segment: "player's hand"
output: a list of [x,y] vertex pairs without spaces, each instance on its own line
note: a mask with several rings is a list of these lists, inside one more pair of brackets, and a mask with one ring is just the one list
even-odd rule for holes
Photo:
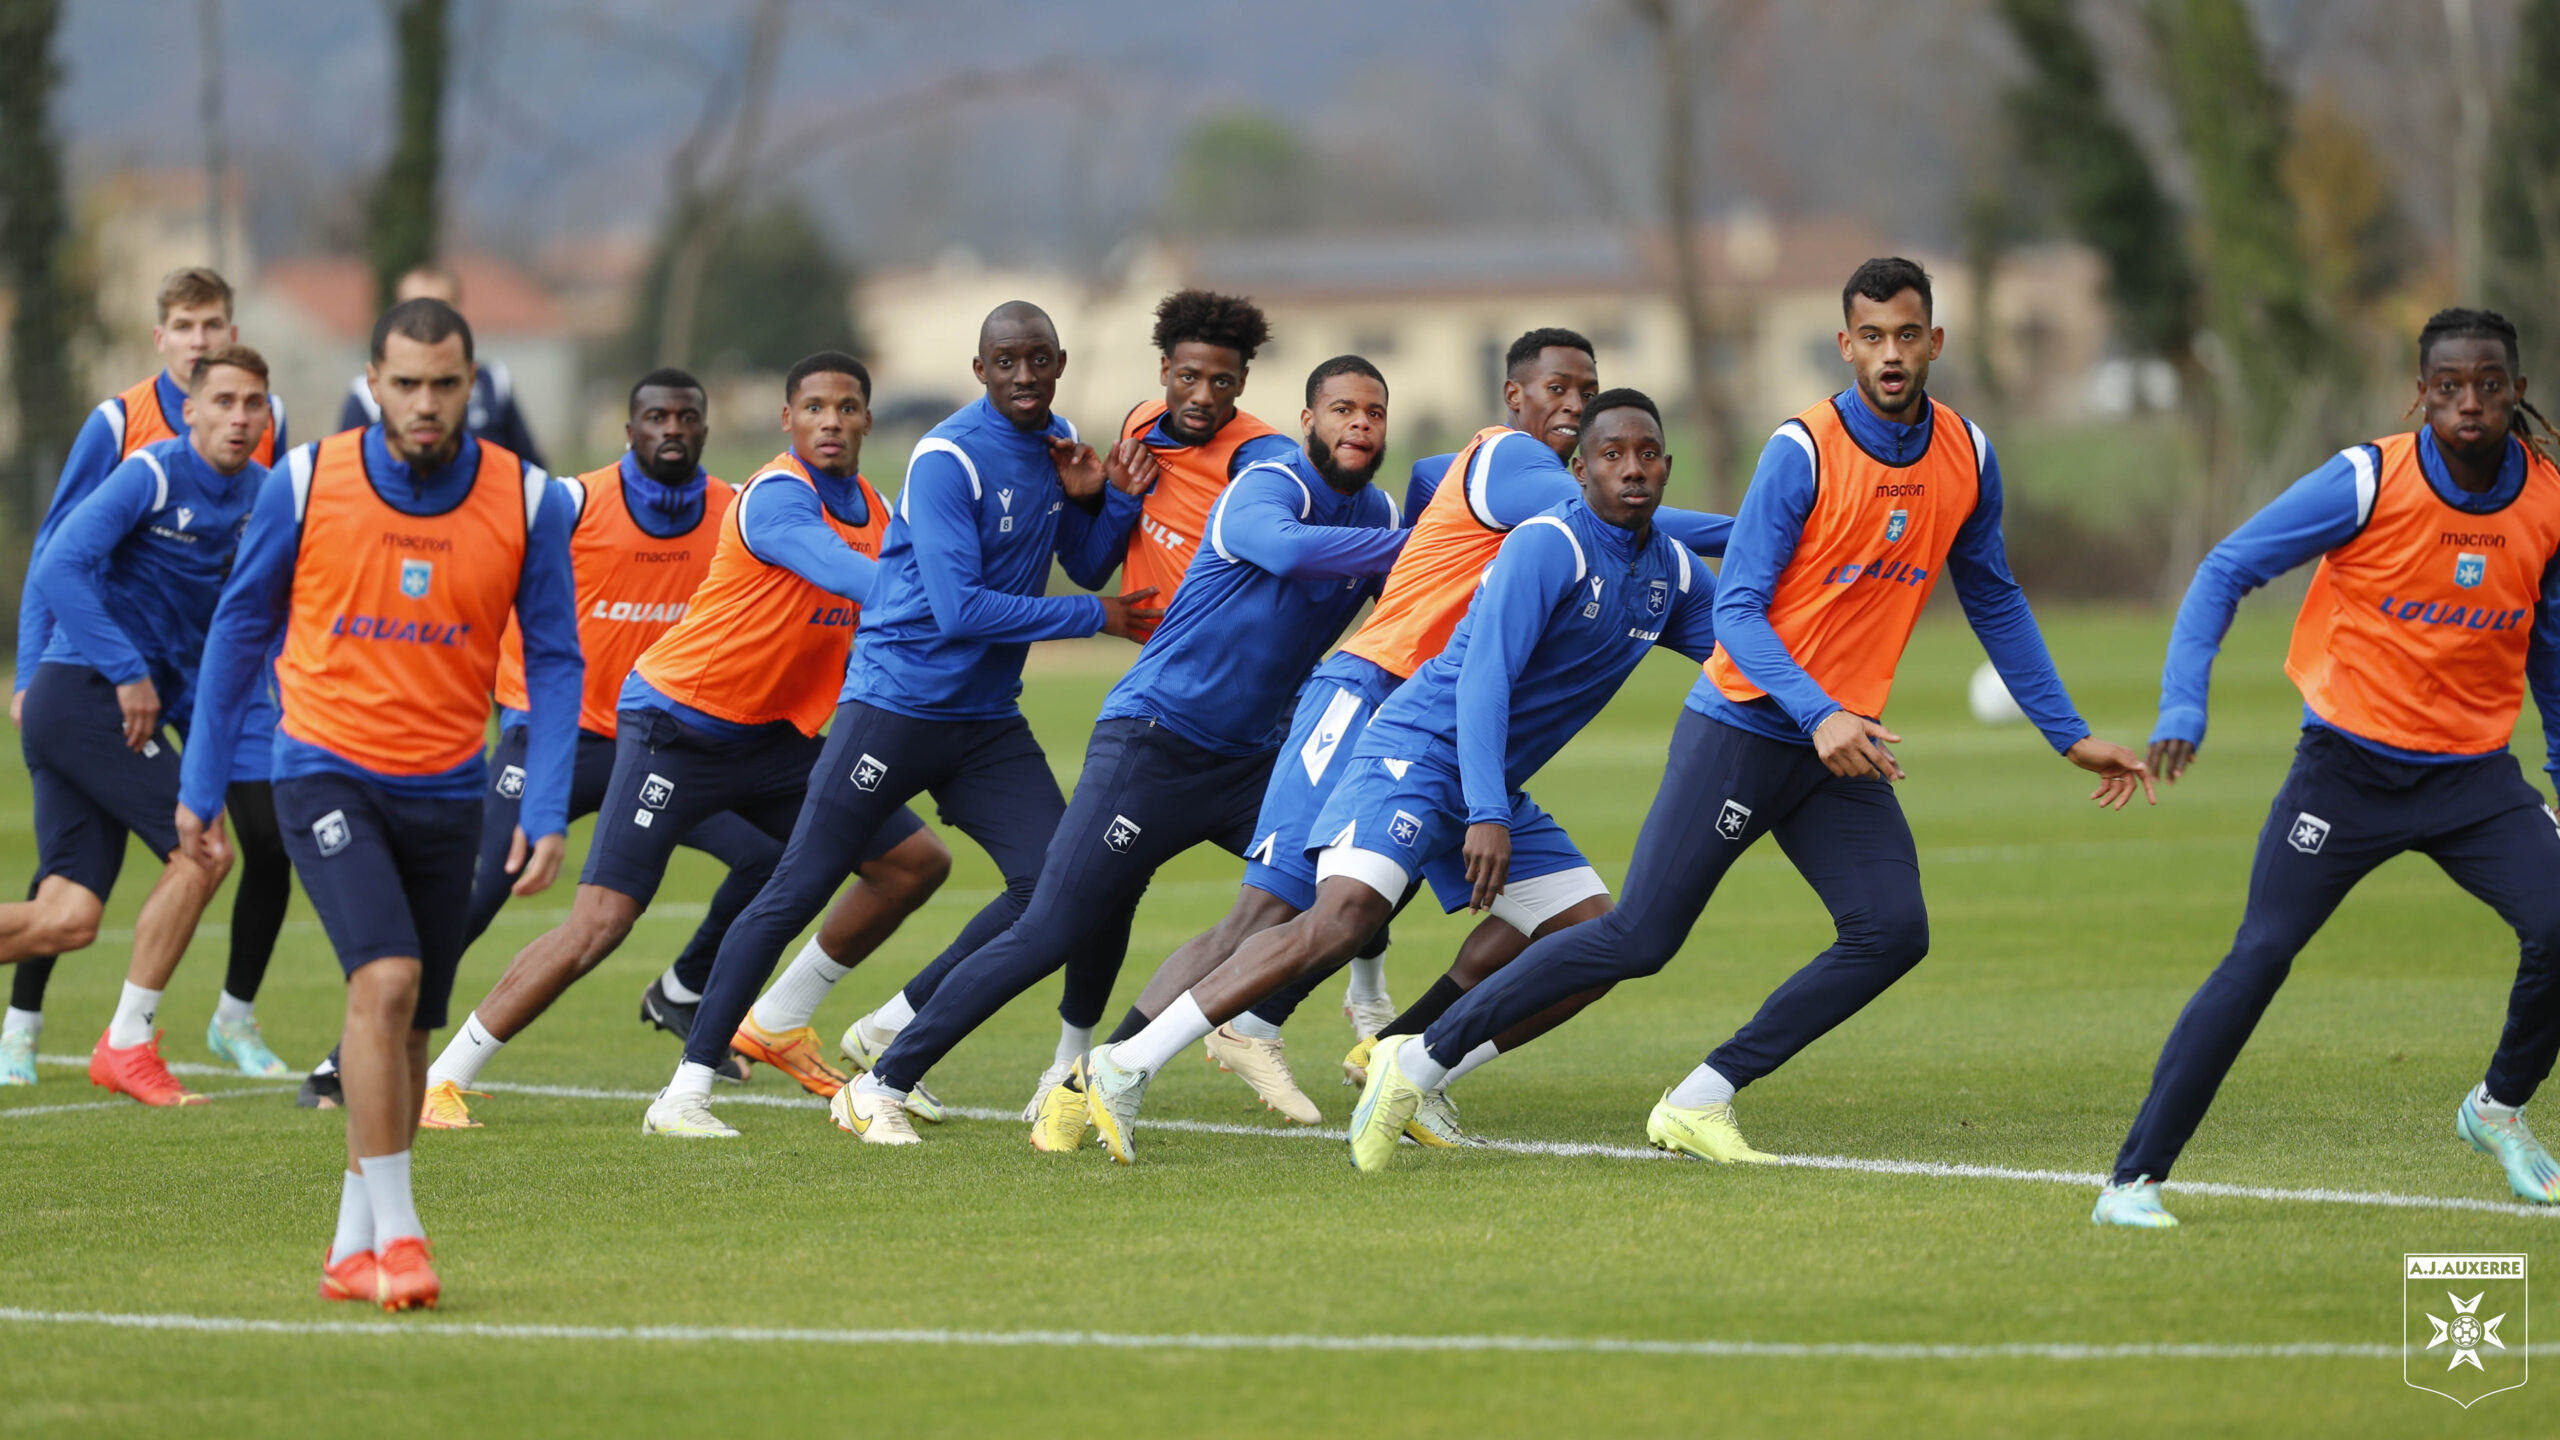
[[2149,804],[2157,805],[2153,768],[2128,747],[2088,735],[2073,745],[2065,757],[2077,766],[2101,777],[2101,783],[2090,797],[2104,808],[2120,810],[2128,803],[2138,785]]
[[1472,887],[1470,910],[1475,913],[1489,910],[1506,886],[1512,847],[1510,830],[1506,824],[1495,822],[1479,822],[1468,825],[1462,851],[1468,880]]
[[1122,595],[1097,597],[1105,610],[1105,619],[1101,633],[1142,642],[1166,613],[1162,607],[1148,607],[1144,604],[1158,593],[1157,587],[1145,587]]
[[1127,438],[1114,447],[1106,463],[1106,480],[1113,488],[1134,496],[1146,494],[1154,485],[1160,473],[1160,464],[1154,452],[1138,438]]
[[2193,742],[2180,739],[2153,740],[2148,747],[2147,766],[2163,783],[2175,784],[2195,759],[2196,747]]
[[1062,488],[1069,498],[1081,501],[1091,499],[1099,494],[1107,479],[1105,463],[1089,444],[1063,437],[1049,437],[1046,442]]
[[12,694],[9,709],[12,726],[23,727],[24,689],[15,689]]
[[147,675],[115,687],[123,718],[123,737],[128,749],[139,752],[149,743],[158,728],[161,712],[161,702],[152,680]]
[[1844,777],[1871,776],[1889,781],[1900,781],[1906,775],[1886,745],[1900,743],[1902,737],[1876,722],[1843,710],[1834,712],[1817,726],[1812,738],[1819,759],[1831,773]]
[[561,868],[565,851],[565,835],[555,833],[531,843],[529,856],[527,836],[519,825],[514,831],[504,869],[506,873],[518,876],[510,888],[511,895],[522,897],[539,893],[553,885]]
[[229,861],[227,836],[219,812],[210,824],[202,820],[188,807],[182,803],[175,808],[175,825],[179,840],[179,851],[200,867],[218,873],[227,868]]

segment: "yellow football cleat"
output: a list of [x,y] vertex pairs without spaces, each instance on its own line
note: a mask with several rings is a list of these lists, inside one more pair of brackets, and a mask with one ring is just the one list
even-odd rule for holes
[[1034,1150],[1046,1153],[1066,1153],[1081,1149],[1091,1128],[1085,1094],[1069,1080],[1062,1079],[1050,1087],[1038,1100],[1028,1142]]
[[429,1087],[424,1096],[419,1123],[421,1129],[444,1129],[481,1128],[481,1123],[472,1119],[464,1096],[487,1098],[484,1092],[472,1092],[461,1089],[456,1081],[439,1081]]
[[1420,1044],[1420,1036],[1400,1035],[1380,1040],[1371,1055],[1367,1083],[1351,1117],[1348,1138],[1353,1166],[1366,1174],[1389,1169],[1398,1143],[1422,1102],[1422,1091],[1405,1077],[1397,1062],[1406,1045]]
[[1647,1141],[1656,1148],[1684,1156],[1716,1163],[1774,1163],[1778,1157],[1752,1148],[1740,1134],[1729,1102],[1694,1108],[1672,1106],[1667,1090],[1648,1117]]
[[1370,1060],[1378,1041],[1376,1036],[1361,1038],[1344,1057],[1341,1063],[1344,1086],[1358,1088],[1365,1086]]

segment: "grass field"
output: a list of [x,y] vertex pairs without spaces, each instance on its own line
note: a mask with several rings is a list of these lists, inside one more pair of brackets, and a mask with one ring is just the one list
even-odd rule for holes
[[[2549,1434],[2537,1385],[2462,1409],[2401,1384],[2399,1254],[2424,1250],[2560,1252],[2560,1219],[2511,1210],[2502,1177],[2451,1136],[2450,1112],[2494,1043],[2515,958],[2511,936],[2421,859],[2374,875],[2303,958],[2178,1172],[2182,1181],[2485,1201],[2480,1209],[2188,1192],[2170,1234],[2093,1229],[2088,1184],[1931,1171],[1926,1165],[2093,1174],[2108,1166],[2168,1026],[2237,923],[2250,845],[2291,750],[2298,704],[2278,671],[2284,616],[2258,607],[2232,637],[2205,761],[2156,811],[2106,816],[2026,726],[1986,731],[1962,711],[1974,642],[1941,615],[1914,642],[1894,705],[1933,919],[1933,956],[1883,1001],[1742,1098],[1747,1135],[1789,1155],[1926,1162],[1917,1174],[1800,1166],[1741,1171],[1636,1158],[1649,1103],[1829,937],[1821,908],[1771,844],[1746,857],[1675,965],[1460,1087],[1471,1129],[1510,1141],[1591,1143],[1604,1153],[1410,1152],[1392,1175],[1354,1175],[1338,1142],[1285,1132],[1236,1081],[1185,1060],[1152,1091],[1141,1129],[1141,1165],[1030,1153],[1018,1121],[957,1119],[905,1152],[860,1147],[811,1106],[729,1104],[737,1144],[644,1141],[637,1095],[664,1083],[673,1046],[634,1021],[637,991],[680,942],[713,875],[690,853],[630,945],[491,1066],[492,1082],[614,1092],[603,1098],[504,1091],[476,1107],[487,1129],[421,1137],[419,1195],[448,1289],[441,1313],[387,1320],[310,1299],[334,1211],[342,1126],[250,1081],[202,1081],[232,1098],[182,1113],[103,1105],[69,1066],[0,1104],[0,1434],[762,1434],[1351,1436],[1915,1434]],[[1611,877],[1622,875],[1689,669],[1660,656],[1533,787]],[[2150,722],[2165,619],[2091,611],[2047,617],[2067,680],[2101,732],[2138,742]],[[947,1102],[1018,1108],[1055,1036],[1053,982],[1011,1007],[932,1076]],[[333,1037],[342,985],[316,925],[298,908],[260,1009],[277,1050],[307,1062]],[[960,841],[951,886],[819,1014],[829,1035],[899,985],[994,888],[984,857]],[[1117,1004],[1232,896],[1235,862],[1196,852],[1165,872],[1147,902]],[[1036,660],[1026,707],[1067,780],[1117,654],[1065,646]],[[82,1055],[113,1004],[122,934],[58,975],[45,1052]],[[219,929],[200,937],[164,1011],[170,1057],[196,1061],[223,962]],[[1328,1081],[1348,1034],[1332,1003],[1312,1003],[1288,1032],[1301,1077],[1337,1125],[1352,1097]],[[465,963],[458,1008],[567,903],[565,891],[517,903]],[[1463,926],[1414,913],[1396,926],[1392,989],[1410,999],[1442,968]],[[151,1330],[29,1319],[31,1311],[227,1317],[280,1329]],[[31,859],[24,778],[0,778],[7,867]],[[1021,1343],[1028,1331],[1159,1338],[1147,1344]],[[2540,1339],[2560,1337],[2559,1275],[2544,1280]],[[2185,1356],[2078,1352],[2127,1344],[2234,1348]],[[995,1334],[757,1336],[772,1329]],[[130,923],[138,859],[108,923]],[[1187,1337],[1300,1337],[1260,1348]],[[649,1338],[609,1327],[705,1327]],[[747,1094],[786,1101],[769,1072]]]

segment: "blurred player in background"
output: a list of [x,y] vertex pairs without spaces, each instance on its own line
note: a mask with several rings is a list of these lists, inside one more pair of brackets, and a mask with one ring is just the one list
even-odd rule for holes
[[[464,424],[468,434],[495,442],[540,469],[546,463],[517,405],[510,374],[502,360],[476,357],[471,392]],[[464,298],[460,277],[440,263],[415,266],[395,280],[394,303],[416,298],[436,299],[460,312]],[[359,374],[351,383],[339,415],[339,429],[357,429],[381,422],[381,410],[365,375]]]

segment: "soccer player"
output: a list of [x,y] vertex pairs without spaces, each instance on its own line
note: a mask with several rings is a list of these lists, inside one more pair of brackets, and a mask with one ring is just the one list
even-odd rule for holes
[[[1304,914],[1254,937],[1128,1041],[1098,1047],[1077,1075],[1090,1117],[1116,1161],[1133,1164],[1136,1117],[1148,1083],[1167,1061],[1289,980],[1342,960],[1382,923],[1416,877],[1433,875],[1445,909],[1495,910],[1526,935],[1606,903],[1593,871],[1566,833],[1519,788],[1597,714],[1655,645],[1704,659],[1712,645],[1713,579],[1686,549],[1651,525],[1671,469],[1657,409],[1640,391],[1611,390],[1586,407],[1578,468],[1584,496],[1514,526],[1446,646],[1386,700],[1343,762],[1343,774],[1313,826],[1317,895]],[[1416,1140],[1448,1144],[1425,1129]]]
[[1598,921],[1546,937],[1463,996],[1421,1035],[1388,1036],[1376,1045],[1351,1135],[1355,1165],[1382,1169],[1415,1106],[1484,1044],[1590,988],[1655,973],[1675,954],[1729,866],[1762,834],[1771,832],[1832,913],[1838,940],[1766,999],[1758,1014],[1656,1105],[1647,1132],[1655,1146],[1702,1159],[1761,1161],[1734,1124],[1731,1097],[1864,1007],[1923,958],[1929,939],[1913,840],[1891,786],[1902,777],[1882,715],[1900,655],[1942,570],[1950,570],[1967,617],[2020,706],[2059,753],[2102,779],[2092,799],[2119,809],[2151,773],[2131,749],[2096,738],[2074,711],[2004,554],[1999,467],[1981,430],[1925,393],[1926,376],[1945,339],[1932,320],[1929,278],[1913,261],[1891,257],[1864,262],[1844,285],[1839,351],[1855,383],[1781,426],[1765,448],[1733,529],[1716,600],[1717,645],[1674,730],[1666,775],[1639,836],[1621,905]]
[[[569,919],[522,950],[441,1053],[427,1076],[427,1102],[444,1124],[470,1124],[463,1099],[484,1066],[571,985],[616,951],[656,893],[676,844],[714,816],[733,812],[776,843],[787,839],[812,780],[812,767],[888,527],[887,505],[859,472],[860,447],[871,425],[869,374],[855,357],[832,351],[807,356],[786,375],[781,425],[792,441],[726,507],[708,572],[678,622],[641,653],[618,685],[615,756]],[[856,845],[862,875],[819,941],[856,962],[927,899],[948,873],[949,853],[913,813],[901,807]],[[816,1059],[819,1041],[804,1023],[799,1031],[765,1035],[756,1055],[822,1095],[841,1082]],[[653,1121],[652,1133],[686,1134],[700,1120],[685,1112]],[[726,1062],[734,1016],[706,1037],[714,1063]]]
[[[880,829],[917,794],[932,793],[942,817],[984,847],[1006,878],[1007,889],[979,912],[937,964],[944,970],[1019,919],[1065,806],[1047,762],[1017,704],[1029,641],[1104,633],[1129,637],[1131,620],[1155,620],[1144,591],[1116,597],[1043,596],[1053,557],[1079,585],[1107,582],[1157,465],[1136,442],[1122,443],[1108,464],[1050,409],[1066,357],[1047,314],[1019,300],[1000,306],[983,321],[973,368],[987,393],[935,427],[917,444],[885,539],[865,633],[846,670],[832,725],[778,871],[724,938],[681,1066],[647,1113],[646,1132],[727,1138],[737,1134],[705,1109],[713,1071],[734,1029],[739,1050],[758,1060],[777,1024],[807,1033],[810,1013],[851,962],[821,955],[757,999],[786,942],[811,920]],[[1114,921],[1122,945],[1129,911]]]
[[[1168,609],[1204,535],[1213,507],[1235,476],[1254,463],[1293,463],[1298,445],[1239,407],[1255,352],[1271,338],[1264,314],[1246,298],[1186,289],[1169,295],[1158,305],[1152,339],[1159,353],[1163,398],[1140,403],[1124,418],[1119,439],[1144,445],[1159,467],[1129,538],[1121,575],[1123,593],[1153,591],[1153,608]],[[1072,1059],[1089,1047],[1118,971],[1119,956],[1108,963],[1070,967],[1060,1007],[1061,1035],[1055,1058],[1035,1087],[1024,1117],[1032,1120],[1042,1098],[1062,1080]],[[845,1033],[839,1052],[857,1069],[867,1068],[895,1038],[905,1020],[925,1006],[950,964],[937,960],[879,1009],[860,1018]],[[802,984],[797,961],[777,985]],[[1151,621],[1132,630],[1142,644],[1155,630]]]
[[165,865],[136,922],[132,960],[117,1010],[90,1055],[91,1082],[156,1107],[202,1102],[172,1077],[159,1055],[155,1021],[161,996],[228,864],[182,855],[172,821],[178,796],[179,762],[163,718],[186,715],[210,622],[265,469],[252,458],[270,423],[266,362],[253,351],[225,345],[194,360],[179,434],[144,445],[60,518],[31,572],[31,591],[44,599],[55,624],[26,692],[23,737],[34,793],[41,868],[32,900],[0,905],[0,962],[56,955],[92,944],[132,834],[140,836]]
[[284,647],[274,668],[283,708],[273,756],[276,811],[292,861],[349,978],[342,1056],[348,1155],[336,1233],[323,1265],[322,1298],[372,1300],[391,1310],[436,1304],[441,1291],[412,1196],[409,1149],[421,1108],[428,1032],[443,1024],[466,917],[485,780],[484,735],[503,633],[511,611],[522,624],[531,727],[516,890],[527,895],[548,887],[561,864],[581,681],[569,547],[570,497],[539,469],[461,429],[472,377],[472,335],[460,316],[441,301],[419,298],[386,309],[372,330],[370,378],[384,422],[296,449],[262,487],[207,642],[175,821],[184,846],[204,863],[218,863],[226,847],[217,820],[247,698],[279,633]]
[[[498,443],[539,469],[546,463],[516,403],[511,375],[502,361],[476,358],[465,424],[468,434]],[[432,263],[414,267],[395,280],[394,302],[423,297],[439,300],[459,312],[464,298],[460,278],[444,266]],[[381,412],[365,375],[359,374],[351,383],[339,416],[340,429],[356,429],[380,422]]]
[[[53,609],[33,583],[36,561],[61,523],[115,468],[144,447],[183,434],[183,410],[195,363],[207,353],[238,343],[231,286],[211,268],[189,267],[171,272],[160,284],[152,343],[164,362],[161,372],[98,404],[77,433],[31,551],[19,612],[18,667],[11,700],[11,719],[21,723],[25,693],[55,632]],[[270,826],[260,827],[251,816],[259,796],[244,793],[240,842],[242,875],[235,894],[230,971],[207,1039],[218,1057],[254,1075],[283,1074],[287,1068],[268,1051],[256,1026],[252,1004],[289,895],[289,868]],[[0,1020],[0,1084],[35,1084],[34,1054],[54,959],[41,955],[21,961],[13,972],[10,1008]],[[287,446],[282,398],[269,394],[270,422],[250,456],[263,467]],[[246,788],[264,783],[264,768],[254,751],[244,750],[238,782]],[[253,723],[272,731],[274,715],[270,700]],[[171,721],[183,728],[187,719],[181,711]]]
[[[1071,802],[1052,837],[1031,903],[1010,928],[954,966],[861,1078],[834,1098],[836,1122],[872,1144],[915,1143],[904,1109],[908,1092],[949,1050],[1035,981],[1075,959],[1102,969],[1120,959],[1089,942],[1138,899],[1157,867],[1197,843],[1245,853],[1282,737],[1287,699],[1378,586],[1407,537],[1392,499],[1369,484],[1384,455],[1388,394],[1383,376],[1361,357],[1345,355],[1320,363],[1307,380],[1303,451],[1247,466],[1217,499],[1177,597],[1138,659],[1104,701]],[[1043,1151],[1074,1150],[1085,1136],[1082,1106],[1036,1115],[1030,1143]],[[1311,1107],[1288,1118],[1307,1124],[1319,1119]],[[1071,1065],[1084,1047],[1061,1045]]]
[[2516,929],[2522,948],[2503,1033],[2482,1081],[2456,1105],[2455,1133],[2500,1163],[2515,1194],[2533,1203],[2560,1203],[2560,1170],[2521,1114],[2552,1068],[2560,1029],[2560,831],[2506,747],[2528,688],[2541,714],[2552,775],[2560,779],[2560,568],[2560,471],[2530,441],[2515,327],[2496,313],[2448,308],[2427,319],[2417,339],[2417,398],[2425,426],[2341,451],[2239,527],[2204,559],[2175,617],[2149,759],[2164,781],[2175,782],[2195,759],[2205,736],[2211,666],[2241,596],[2301,564],[2320,560],[2294,627],[2286,671],[2304,696],[2302,740],[2259,837],[2244,914],[2232,948],[2180,1014],[2091,1220],[2146,1229],[2174,1226],[2159,1189],[2301,950],[2360,879],[2399,853],[2421,852]]
[[[1595,354],[1588,339],[1571,330],[1541,327],[1518,336],[1506,352],[1505,424],[1484,428],[1450,459],[1373,611],[1350,641],[1319,667],[1299,693],[1291,730],[1264,802],[1236,904],[1218,925],[1187,942],[1164,961],[1111,1039],[1128,1040],[1256,934],[1304,913],[1315,901],[1314,823],[1341,772],[1334,768],[1390,693],[1444,647],[1506,535],[1514,526],[1581,494],[1567,462],[1579,441],[1586,406],[1599,391]],[[1282,1024],[1325,972],[1320,967],[1266,997],[1232,1022],[1231,1053],[1246,1041],[1277,1042]],[[1657,528],[1700,554],[1719,555],[1732,522],[1726,517],[1663,507],[1652,518]],[[1509,906],[1469,936],[1470,962],[1496,968],[1527,943]],[[1309,1105],[1274,1049],[1237,1073],[1282,1113]],[[1590,916],[1606,903],[1606,886],[1591,872],[1578,896],[1550,896],[1558,924]]]

